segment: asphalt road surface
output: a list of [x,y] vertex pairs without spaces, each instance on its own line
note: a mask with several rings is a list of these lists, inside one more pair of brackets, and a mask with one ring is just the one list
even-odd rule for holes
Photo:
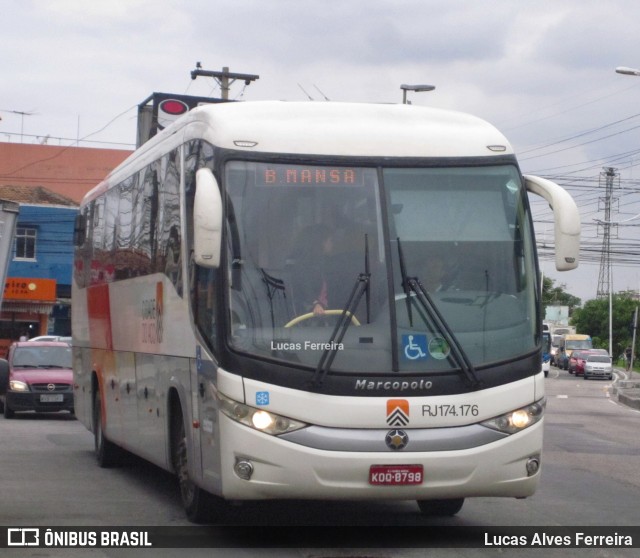
[[[486,498],[468,499],[457,517],[436,519],[421,517],[415,502],[262,502],[233,508],[224,526],[217,527],[217,534],[230,533],[231,548],[191,548],[179,552],[185,556],[235,557],[239,556],[329,558],[338,557],[411,558],[426,555],[424,533],[432,533],[440,540],[449,536],[448,527],[470,527],[500,533],[503,527],[576,527],[605,526],[613,534],[617,528],[640,526],[640,412],[616,403],[609,395],[610,381],[585,381],[553,367],[546,382],[548,400],[546,417],[542,483],[534,496],[525,500]],[[0,525],[6,527],[24,526],[127,527],[192,527],[184,517],[175,478],[136,457],[120,468],[101,469],[94,463],[92,434],[68,414],[45,415],[19,414],[11,421],[0,417]],[[517,549],[506,547],[428,549],[430,556],[540,556],[637,556],[638,549],[602,548],[580,549],[561,548]],[[177,549],[74,549],[12,548],[1,552],[6,557],[108,556],[119,557],[148,555],[157,558],[177,556]],[[457,545],[456,541],[448,540],[439,546]]]

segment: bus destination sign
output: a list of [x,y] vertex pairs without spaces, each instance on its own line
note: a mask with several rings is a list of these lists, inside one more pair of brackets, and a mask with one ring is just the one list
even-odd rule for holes
[[364,182],[362,169],[356,168],[292,165],[266,165],[258,167],[256,179],[259,186],[279,186],[283,185],[302,186],[361,186]]

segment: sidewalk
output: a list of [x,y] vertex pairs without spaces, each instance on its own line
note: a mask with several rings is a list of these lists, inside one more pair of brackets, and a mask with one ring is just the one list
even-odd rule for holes
[[619,402],[632,408],[640,410],[640,378],[632,380],[629,379],[629,373],[620,368],[614,368],[614,370],[619,375],[619,379],[614,381],[611,392],[613,396],[617,396]]

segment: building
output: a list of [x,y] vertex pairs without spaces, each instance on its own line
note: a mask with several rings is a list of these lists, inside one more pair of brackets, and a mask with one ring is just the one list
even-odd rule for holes
[[0,142],[0,186],[18,186],[41,187],[79,203],[86,192],[95,186],[112,170],[131,154],[131,150],[102,149]]
[[19,203],[20,207],[17,220],[13,253],[8,267],[0,316],[0,352],[13,341],[23,336],[31,337],[47,333],[70,335],[70,306],[71,276],[73,260],[73,232],[77,206],[75,202],[41,187],[15,186],[0,186],[0,195]]
[[0,357],[8,344],[24,335],[31,337],[47,334],[70,335],[71,311],[71,286],[73,263],[73,231],[78,205],[83,196],[129,155],[131,151],[0,143],[0,199],[18,202],[20,206],[17,222],[13,253],[8,267],[0,316]]

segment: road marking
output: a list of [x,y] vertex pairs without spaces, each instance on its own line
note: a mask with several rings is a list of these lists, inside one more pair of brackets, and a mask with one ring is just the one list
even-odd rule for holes
[[640,413],[640,410],[632,408],[614,399],[608,399],[608,402],[615,405],[620,408],[623,408],[635,413]]
[[556,397],[559,399],[568,399],[568,395],[557,395]]

